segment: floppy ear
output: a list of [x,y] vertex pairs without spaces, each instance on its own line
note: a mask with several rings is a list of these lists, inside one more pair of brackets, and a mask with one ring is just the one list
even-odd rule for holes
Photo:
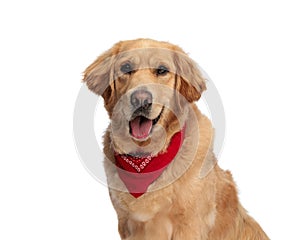
[[177,73],[179,79],[178,83],[178,87],[179,91],[187,100],[187,101],[192,102],[200,99],[201,95],[204,90],[206,90],[205,80],[202,75],[199,68],[195,62],[185,54],[184,53],[176,52],[175,55],[174,59],[176,70],[176,75]]
[[109,103],[112,102],[113,95],[114,89],[114,74],[113,65],[117,48],[116,44],[115,46],[98,57],[84,72],[83,82],[85,82],[90,90],[99,95],[103,97],[105,102],[105,106],[108,107]]

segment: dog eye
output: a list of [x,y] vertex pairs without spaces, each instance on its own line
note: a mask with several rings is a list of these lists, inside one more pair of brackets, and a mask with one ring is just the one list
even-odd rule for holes
[[156,70],[155,68],[156,74],[157,75],[164,75],[168,73],[169,72],[168,68],[162,65],[160,65]]
[[130,63],[126,63],[122,65],[120,69],[123,73],[128,74],[132,74],[130,73],[134,70],[133,69]]

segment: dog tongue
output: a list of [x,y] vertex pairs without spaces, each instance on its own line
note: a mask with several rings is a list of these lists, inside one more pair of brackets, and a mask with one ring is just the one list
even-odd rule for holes
[[150,133],[152,126],[152,120],[150,120],[144,117],[140,116],[138,117],[137,117],[131,121],[130,122],[131,131],[132,136],[138,139],[142,139],[147,137]]

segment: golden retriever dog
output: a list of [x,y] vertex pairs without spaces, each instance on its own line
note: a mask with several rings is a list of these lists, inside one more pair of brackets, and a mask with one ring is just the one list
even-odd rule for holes
[[166,42],[161,42],[149,39],[138,39],[127,41],[121,41],[100,56],[85,70],[83,80],[91,91],[103,97],[106,109],[110,118],[110,123],[104,136],[105,167],[111,200],[117,213],[119,234],[123,240],[244,240],[262,240],[268,238],[257,222],[249,216],[239,202],[235,184],[229,171],[223,171],[218,165],[213,150],[213,139],[214,131],[210,120],[199,111],[195,103],[206,88],[205,80],[196,63],[179,47]]

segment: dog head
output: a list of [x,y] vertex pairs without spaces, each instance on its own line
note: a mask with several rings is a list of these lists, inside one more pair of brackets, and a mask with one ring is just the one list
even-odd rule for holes
[[111,120],[111,137],[114,149],[117,153],[134,154],[156,154],[161,151],[165,150],[173,134],[180,130],[183,126],[186,116],[185,112],[186,106],[190,103],[199,99],[203,91],[206,89],[205,82],[195,62],[186,55],[181,48],[166,42],[160,42],[148,39],[136,39],[138,40],[123,41],[116,44],[110,49],[96,59],[85,71],[83,80],[87,85],[89,89],[104,98],[105,106]]

